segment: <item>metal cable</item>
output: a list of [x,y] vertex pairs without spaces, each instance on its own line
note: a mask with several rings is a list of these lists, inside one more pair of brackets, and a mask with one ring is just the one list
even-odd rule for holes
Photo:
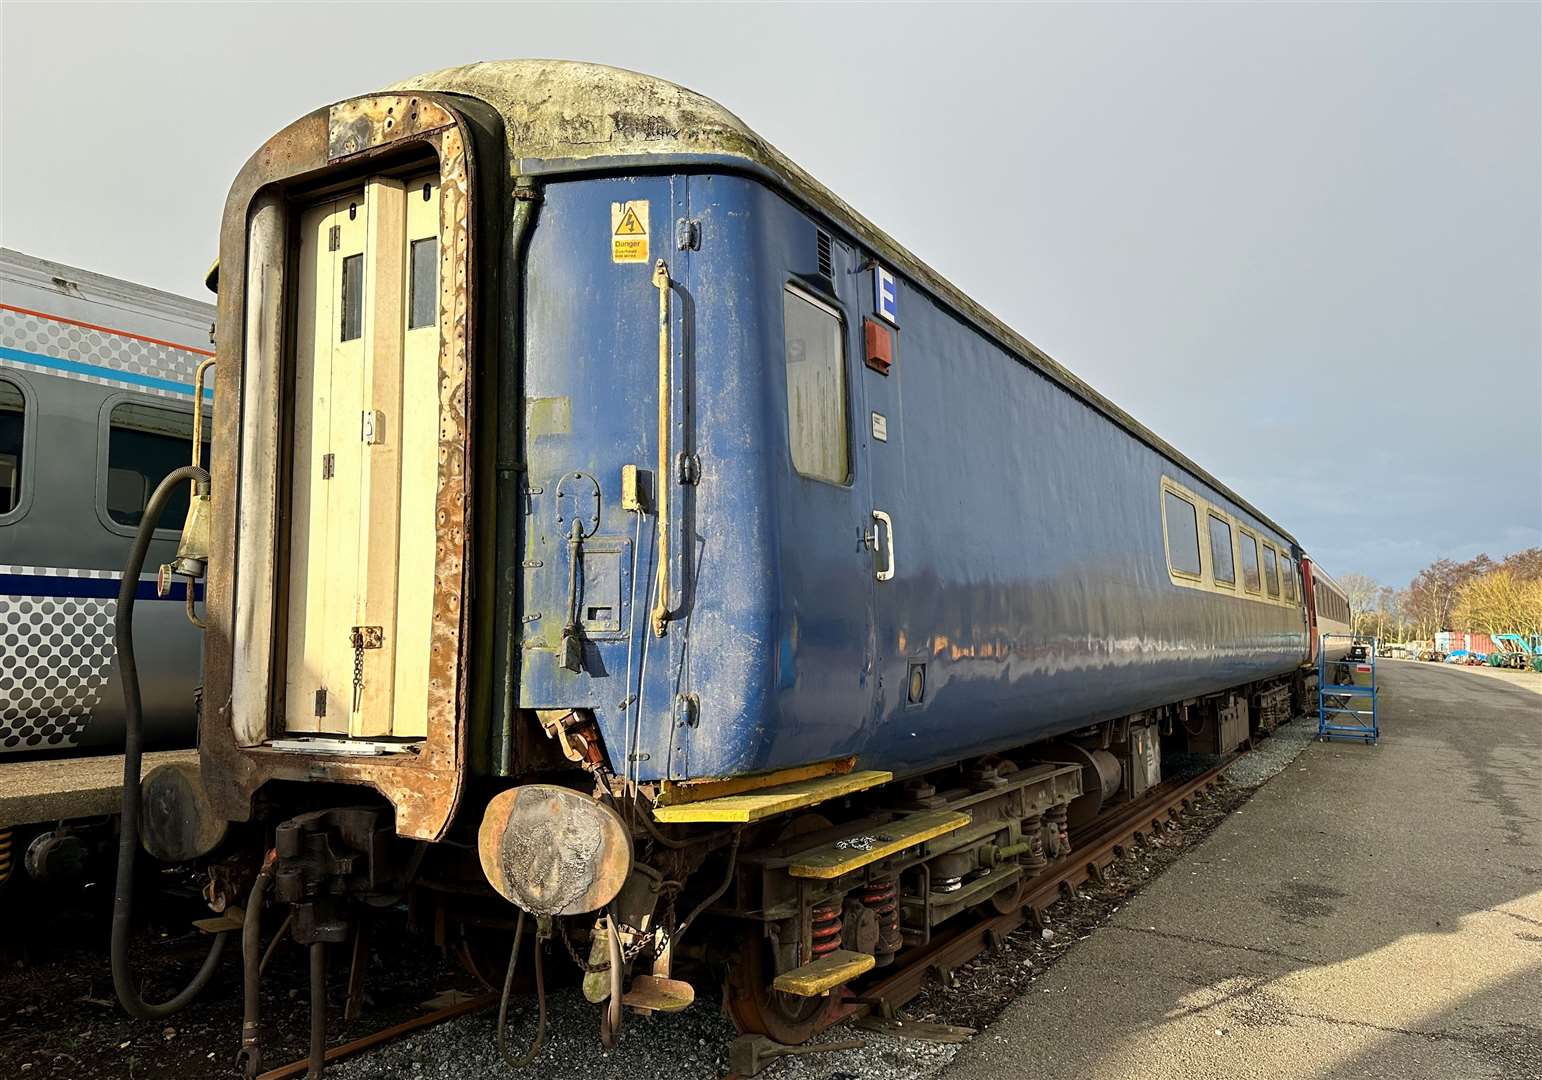
[[721,897],[733,881],[738,849],[743,835],[742,830],[735,830],[728,856],[728,865],[723,880],[715,890],[700,902],[680,924],[673,936],[673,945],[677,951],[686,931],[696,918]]
[[518,956],[524,933],[526,914],[521,908],[517,921],[513,945],[506,973],[500,1002],[497,1026],[497,1043],[500,1054],[513,1069],[521,1069],[531,1064],[539,1053],[544,1041],[547,1015],[542,958],[542,938],[538,936],[533,957],[538,1012],[536,1034],[528,1050],[522,1057],[516,1058],[509,1051],[507,1044],[506,1021]]
[[[634,749],[632,742],[632,707],[639,702],[634,700],[632,675],[636,622],[636,607],[635,602],[637,565],[643,514],[640,506],[633,511],[635,520],[634,539],[632,550],[631,578],[629,583],[626,687],[623,702],[624,750],[628,764]],[[635,817],[634,813],[628,817]]]

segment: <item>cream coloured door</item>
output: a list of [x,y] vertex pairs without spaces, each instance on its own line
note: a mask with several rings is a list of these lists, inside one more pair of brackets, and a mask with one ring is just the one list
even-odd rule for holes
[[293,436],[294,460],[290,518],[285,726],[288,732],[360,737],[421,737],[425,734],[435,556],[434,507],[437,479],[439,306],[438,301],[438,182],[430,178],[411,182],[371,179],[363,190],[312,208],[301,222]]

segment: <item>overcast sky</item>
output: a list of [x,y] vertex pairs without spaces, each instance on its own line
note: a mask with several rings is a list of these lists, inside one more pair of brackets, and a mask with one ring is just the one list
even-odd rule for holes
[[1542,13],[1538,4],[1222,6],[1217,5],[740,7],[353,5],[4,5],[0,244],[197,297],[214,249],[228,183],[258,144],[303,112],[428,69],[480,59],[545,56],[599,61],[663,76],[713,96],[994,312],[1285,524],[1332,573],[1360,571],[1397,585],[1437,556],[1499,555],[1542,542]]

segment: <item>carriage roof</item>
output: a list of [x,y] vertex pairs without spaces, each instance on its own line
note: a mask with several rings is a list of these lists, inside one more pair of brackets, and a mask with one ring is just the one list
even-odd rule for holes
[[568,172],[660,165],[665,160],[718,165],[759,175],[826,217],[906,277],[966,317],[1033,368],[1293,542],[1293,536],[1210,473],[990,313],[748,127],[743,121],[712,99],[666,80],[622,69],[583,62],[529,59],[480,62],[419,75],[389,89],[463,94],[484,101],[501,115],[514,173],[535,176]]

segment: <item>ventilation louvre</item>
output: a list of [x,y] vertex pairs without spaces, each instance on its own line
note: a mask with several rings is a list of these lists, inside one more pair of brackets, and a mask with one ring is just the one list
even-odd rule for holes
[[822,230],[816,230],[819,273],[827,278],[833,278],[833,269],[831,247],[831,237]]

